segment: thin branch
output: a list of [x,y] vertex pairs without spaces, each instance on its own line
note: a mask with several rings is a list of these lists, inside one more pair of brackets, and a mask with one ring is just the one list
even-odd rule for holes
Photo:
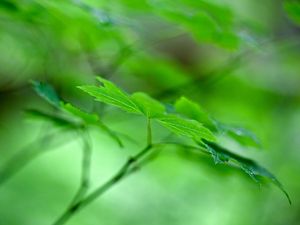
[[80,186],[70,205],[73,205],[80,201],[86,193],[89,187],[90,183],[90,176],[91,158],[92,150],[90,137],[87,130],[85,130],[81,132],[82,140],[83,140],[82,157],[82,164],[81,179]]
[[60,132],[55,132],[53,133],[44,135],[36,140],[32,142],[19,151],[9,159],[6,163],[0,170],[0,185],[7,181],[9,179],[18,172],[31,161],[35,158],[40,154],[44,153],[51,149],[61,145],[71,143],[65,138],[59,139],[55,138],[59,133]]
[[[100,127],[115,141],[116,141],[120,148],[123,148],[124,146],[121,140],[116,134],[115,132],[110,129],[110,128],[100,121],[98,123],[99,127]],[[102,104],[101,107],[104,106],[102,107],[106,106]]]
[[53,225],[62,225],[69,221],[77,212],[85,207],[95,200],[122,180],[129,175],[141,168],[141,166],[153,159],[158,155],[159,151],[149,151],[154,148],[163,147],[169,145],[174,145],[186,148],[190,148],[195,149],[202,150],[201,148],[194,146],[173,142],[162,142],[157,144],[148,145],[134,156],[129,158],[123,166],[119,170],[119,171],[106,182],[84,198],[72,204],[67,209],[58,219]]
[[53,225],[62,225],[66,223],[77,212],[82,209],[86,206],[88,205],[108,190],[110,189],[124,178],[134,170],[136,169],[135,164],[137,164],[139,160],[140,160],[152,149],[152,145],[148,145],[138,153],[134,156],[129,158],[126,163],[122,166],[116,174],[105,183],[99,187],[87,196],[81,200],[70,206],[58,219]]

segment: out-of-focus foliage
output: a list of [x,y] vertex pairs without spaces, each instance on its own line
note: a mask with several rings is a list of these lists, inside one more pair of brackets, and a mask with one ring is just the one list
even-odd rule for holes
[[[147,142],[145,117],[157,121],[152,123],[153,141],[168,140],[170,144],[151,158],[151,163],[141,167],[135,174],[121,182],[95,202],[76,214],[67,224],[157,224],[192,225],[196,224],[295,225],[299,223],[300,198],[299,167],[300,87],[299,0],[276,1],[228,0],[118,0],[114,1],[78,0],[1,0],[0,5],[0,98],[1,102],[0,121],[0,225],[15,224],[33,225],[51,224],[69,204],[78,189],[81,177],[82,157],[88,144],[92,149],[91,177],[89,186],[92,190],[112,176],[118,168]],[[293,202],[291,207],[276,188],[266,185],[262,177],[269,179],[281,188],[281,184],[265,168],[269,169],[283,183]],[[197,139],[199,132],[210,141],[197,140],[196,144],[186,137]],[[100,101],[94,101],[76,86],[80,86]],[[95,77],[100,75],[104,78],[100,80],[103,85],[96,87]],[[253,182],[241,170],[263,185]],[[82,135],[82,131],[88,131],[90,138]],[[183,144],[179,146],[173,144],[178,141]],[[128,93],[121,90],[117,86],[123,87]]]
[[211,130],[216,131],[223,135],[227,135],[235,140],[241,144],[247,146],[254,146],[258,147],[259,145],[259,141],[257,137],[251,132],[243,128],[236,127],[228,125],[229,124],[224,124],[212,118],[204,111],[200,105],[184,97],[182,97],[176,101],[175,106],[176,111],[188,117],[197,121],[198,121],[211,129]]
[[[72,82],[82,78],[81,74],[90,75],[101,72],[109,72],[124,61],[130,61],[131,55],[141,51],[147,51],[158,41],[174,37],[191,32],[197,40],[221,46],[237,49],[240,38],[238,27],[234,24],[235,18],[230,8],[225,5],[220,5],[206,1],[163,1],[133,1],[129,3],[121,1],[108,2],[102,1],[91,1],[87,2],[66,0],[62,1],[5,1],[1,3],[1,51],[7,53],[1,56],[1,63],[7,65],[2,70],[3,77],[1,83],[14,86],[26,81],[30,77],[37,77],[42,74],[66,81],[71,77]],[[153,58],[153,51],[150,56],[150,60],[160,63],[163,70],[155,73],[178,73],[178,78],[174,82],[186,79],[183,72],[177,71],[176,67],[170,65],[163,59]],[[10,81],[11,76],[17,77],[19,80]],[[164,80],[164,74],[155,79]],[[156,29],[160,32],[150,32]]]
[[285,9],[288,15],[291,19],[292,20],[297,24],[300,24],[300,2],[298,1],[285,1],[284,4]]

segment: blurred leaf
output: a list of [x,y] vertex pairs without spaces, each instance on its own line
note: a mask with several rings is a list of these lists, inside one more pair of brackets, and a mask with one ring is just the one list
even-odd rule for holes
[[158,101],[150,97],[150,96],[145,93],[139,92],[135,92],[137,93],[133,93],[131,97],[132,99],[140,109],[140,110],[146,117],[150,118],[154,118],[164,114],[165,110],[165,107]]
[[250,131],[245,129],[245,128],[233,126],[223,123],[211,118],[208,113],[205,112],[199,104],[190,100],[185,97],[181,97],[176,101],[175,106],[175,111],[191,119],[198,121],[208,128],[213,131],[218,132],[223,135],[227,135],[240,144],[244,146],[247,146],[260,148],[261,146],[260,142],[256,135]]
[[77,0],[73,2],[83,9],[90,13],[93,17],[97,19],[97,21],[103,25],[112,25],[113,23],[112,17],[111,19],[109,15],[109,14],[95,7],[93,7],[89,5],[82,1],[78,0]]
[[123,147],[122,141],[120,139],[117,134],[108,127],[99,119],[98,115],[85,112],[78,108],[74,106],[69,103],[65,103],[67,104],[62,104],[63,109],[64,109],[69,113],[76,117],[77,119],[81,119],[82,123],[83,121],[84,126],[91,125],[96,126],[100,128],[106,132],[111,138],[117,142],[120,147]]
[[65,110],[72,115],[81,119],[87,124],[94,124],[100,121],[99,120],[98,115],[94,114],[87,113],[76,107],[69,103],[64,104],[63,102],[61,105],[64,110]]
[[165,4],[152,4],[164,17],[181,25],[194,35],[198,39],[203,42],[207,42],[211,43],[227,48],[232,49],[236,49],[239,45],[239,38],[237,34],[233,31],[233,16],[230,10],[222,6],[216,5],[212,3],[204,1],[166,1]]
[[171,131],[176,134],[181,136],[185,136],[196,140],[201,142],[202,138],[210,141],[215,141],[215,138],[211,131],[198,122],[194,120],[190,120],[188,119],[182,118],[176,115],[166,115],[159,118],[158,117],[158,122]]
[[16,4],[13,0],[1,0],[0,3],[0,7],[2,7],[9,10],[13,11],[17,11],[18,9],[18,8]]
[[189,73],[182,68],[177,62],[161,56],[157,55],[154,58],[152,54],[140,53],[138,55],[134,55],[128,59],[126,61],[124,65],[129,72],[137,76],[141,79],[145,80],[150,87],[153,86],[160,89],[167,89],[176,87],[181,85],[190,81],[190,77]]
[[69,120],[68,118],[64,118],[63,116],[51,114],[37,110],[33,109],[29,109],[24,112],[29,116],[29,118],[37,119],[41,119],[45,121],[51,122],[54,125],[60,127],[65,127],[76,128],[80,127],[81,124],[76,123],[76,121]]
[[201,123],[212,130],[215,131],[216,129],[214,122],[210,117],[202,108],[200,105],[190,100],[185,97],[180,97],[175,103],[175,111],[189,118],[197,121]]
[[62,114],[51,114],[43,112],[36,110],[26,110],[27,114],[34,118],[42,119],[50,122],[54,125],[62,127],[67,127],[76,128],[76,129],[85,127],[89,125],[97,126],[106,132],[111,138],[117,142],[120,147],[124,147],[119,137],[115,133],[103,123],[99,119],[98,115],[85,112],[69,103],[65,103],[60,100],[54,89],[51,85],[40,83],[42,82],[33,81],[34,88],[39,95],[48,102],[58,108]]
[[261,144],[259,140],[256,135],[252,132],[242,127],[239,127],[233,126],[216,121],[216,122],[219,132],[224,133],[232,138],[239,143],[244,146],[247,146],[259,148],[261,147]]
[[37,81],[31,81],[31,82],[36,93],[45,100],[49,103],[55,107],[59,108],[60,106],[60,99],[57,94],[55,90],[51,85]]
[[231,9],[226,6],[226,3],[223,3],[223,5],[218,4],[213,2],[209,0],[204,1],[202,0],[198,1],[188,0],[180,0],[183,2],[186,4],[187,4],[196,9],[202,9],[204,10],[214,18],[217,22],[217,23],[221,24],[222,27],[231,29],[233,25],[233,14],[231,10]]
[[300,25],[300,3],[299,1],[295,1],[289,0],[284,2],[284,7],[285,11],[290,19],[295,23],[298,25]]
[[215,143],[204,141],[205,143],[204,147],[206,148],[213,158],[215,163],[217,164],[221,163],[223,164],[227,164],[232,163],[237,166],[249,175],[254,181],[259,182],[260,182],[260,177],[265,178],[273,182],[286,196],[290,204],[291,204],[291,200],[288,194],[281,183],[278,180],[275,176],[266,169],[261,166],[254,161],[250,159],[238,155],[220,146]]

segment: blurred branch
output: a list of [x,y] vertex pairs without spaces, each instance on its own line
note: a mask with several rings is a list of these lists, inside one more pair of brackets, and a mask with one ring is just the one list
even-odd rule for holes
[[242,63],[247,59],[247,57],[255,53],[255,51],[267,45],[274,44],[278,42],[282,42],[289,41],[294,39],[298,42],[295,44],[299,44],[298,38],[298,36],[293,37],[288,36],[284,37],[278,37],[262,41],[262,42],[257,44],[254,48],[249,48],[231,58],[226,62],[213,70],[206,73],[202,74],[202,76],[197,76],[193,79],[187,82],[177,86],[157,92],[154,97],[161,99],[178,93],[183,90],[188,90],[192,87],[198,87],[196,88],[206,87],[206,88],[215,84],[230,75],[239,68]]
[[152,142],[152,136],[151,121],[149,117],[147,120],[147,146],[139,152],[134,156],[129,158],[127,161],[114,176],[105,183],[90,194],[84,198],[83,197],[87,190],[89,181],[89,176],[91,151],[89,142],[86,136],[84,139],[84,144],[85,142],[82,169],[82,177],[81,186],[71,204],[68,208],[54,224],[55,225],[60,225],[65,223],[80,209],[84,207],[93,201],[109,189],[120,181],[125,177],[136,170],[138,167],[137,165],[142,162],[142,160],[153,147]]
[[82,154],[82,160],[81,179],[80,186],[76,194],[71,202],[71,205],[75,204],[82,199],[82,198],[86,193],[90,184],[90,176],[91,158],[92,150],[90,137],[87,130],[85,130],[81,132],[81,134],[83,143]]
[[88,205],[104,193],[118,183],[135,169],[134,165],[138,163],[138,161],[142,158],[152,149],[152,145],[148,145],[134,156],[129,158],[126,162],[119,170],[116,174],[105,183],[99,187],[94,191],[80,201],[76,202],[69,207],[67,209],[58,219],[57,221],[52,224],[56,225],[60,225],[64,224],[76,213],[83,208]]
[[[0,185],[7,181],[10,178],[18,172],[31,161],[39,155],[46,152],[51,149],[61,145],[70,143],[68,139],[64,138],[58,139],[54,137],[60,136],[60,132],[54,132],[54,133],[43,135],[42,137],[38,137],[38,139],[29,144],[21,150],[17,152],[14,156],[13,155],[9,161],[1,168],[0,173]],[[52,142],[55,141],[57,142]]]
[[148,145],[134,156],[129,158],[125,163],[114,176],[113,176],[106,182],[84,198],[72,204],[67,209],[52,225],[62,225],[69,221],[77,212],[85,207],[95,200],[122,180],[129,175],[141,168],[145,164],[157,157],[160,151],[149,151],[155,148],[164,147],[170,145],[193,149],[202,150],[200,147],[196,147],[175,142],[162,142],[157,144]]
[[[111,62],[107,68],[97,68],[97,66],[95,66],[93,62],[98,60],[98,57],[93,58],[95,59],[90,59],[89,62],[92,68],[94,73],[98,75],[101,74],[101,76],[107,79],[110,79],[119,69],[130,57],[139,52],[143,52],[150,49],[154,46],[166,41],[188,34],[185,32],[181,32],[174,35],[169,36],[165,36],[160,39],[157,39],[146,42],[142,39],[134,41],[133,43],[127,44],[122,47],[121,48],[111,61]],[[137,46],[140,46],[141,44],[142,48],[138,48]]]

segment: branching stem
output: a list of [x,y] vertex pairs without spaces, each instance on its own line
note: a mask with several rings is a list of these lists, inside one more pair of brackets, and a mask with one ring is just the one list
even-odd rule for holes
[[89,187],[90,179],[91,156],[92,152],[91,141],[87,130],[81,132],[83,142],[82,155],[82,164],[81,179],[80,186],[77,192],[70,205],[74,205],[75,204],[83,198],[87,191]]
[[135,171],[140,160],[152,149],[152,145],[147,145],[147,146],[135,155],[134,156],[129,158],[126,162],[119,170],[119,171],[106,182],[91,193],[84,198],[76,202],[69,207],[67,209],[59,218],[53,225],[61,225],[66,223],[74,214],[88,205],[104,193],[115,185],[132,172]]

